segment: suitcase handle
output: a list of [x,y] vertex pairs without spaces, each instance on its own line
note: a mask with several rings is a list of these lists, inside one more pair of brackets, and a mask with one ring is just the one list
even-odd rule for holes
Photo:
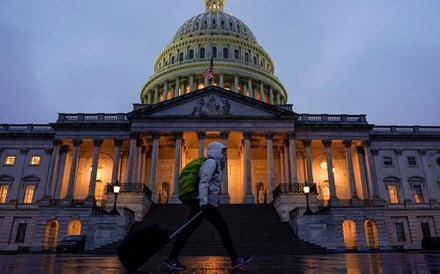
[[202,214],[202,211],[199,212],[188,221],[184,224],[176,231],[171,235],[169,237],[170,240],[177,236],[178,234],[192,222],[200,215]]

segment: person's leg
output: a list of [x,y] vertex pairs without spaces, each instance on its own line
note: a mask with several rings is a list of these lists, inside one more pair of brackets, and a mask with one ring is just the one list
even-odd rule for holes
[[[186,243],[188,239],[201,223],[202,222],[204,217],[203,214],[198,216],[194,221],[185,228],[181,231],[181,232],[177,237],[174,243],[173,247],[169,256],[169,259],[177,260],[178,257],[181,251]],[[195,216],[200,210],[199,201],[197,200],[193,200],[191,204],[191,212],[187,220],[189,220]]]
[[217,230],[220,234],[222,243],[232,261],[233,261],[237,260],[238,256],[234,246],[230,235],[229,228],[226,222],[223,217],[220,213],[217,208],[209,204],[207,208],[206,216],[205,216],[208,220]]

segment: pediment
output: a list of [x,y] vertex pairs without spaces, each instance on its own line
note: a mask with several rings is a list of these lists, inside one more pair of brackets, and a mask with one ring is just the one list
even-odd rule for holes
[[258,117],[265,118],[285,116],[298,116],[293,111],[282,107],[273,105],[233,92],[217,87],[207,87],[157,104],[151,105],[137,105],[132,112],[128,114],[129,118],[135,118],[174,117],[178,116],[191,117],[226,117],[230,116],[239,117]]

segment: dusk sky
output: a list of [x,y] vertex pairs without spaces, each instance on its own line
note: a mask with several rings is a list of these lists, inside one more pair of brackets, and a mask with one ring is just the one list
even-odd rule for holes
[[[227,0],[224,11],[243,21],[253,32],[259,44],[270,54],[275,65],[275,75],[281,80],[289,94],[288,102],[296,113],[324,114],[366,114],[368,122],[378,125],[407,125],[440,126],[440,0]],[[153,65],[157,56],[171,40],[178,28],[190,18],[205,11],[204,0],[0,0],[0,124],[48,124],[56,121],[59,113],[125,113],[131,111],[133,103],[140,103],[140,90],[153,72]]]

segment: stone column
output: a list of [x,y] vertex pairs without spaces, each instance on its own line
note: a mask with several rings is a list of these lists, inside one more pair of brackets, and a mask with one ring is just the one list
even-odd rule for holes
[[152,96],[151,91],[148,91],[147,94],[147,104],[151,104],[152,102],[151,103],[152,99]]
[[160,133],[158,132],[153,132],[152,135],[153,139],[152,150],[151,169],[150,178],[150,189],[152,193],[152,197],[151,197],[153,202],[157,202],[156,183],[157,167],[158,155],[159,143]]
[[199,157],[204,156],[204,142],[206,134],[206,132],[202,131],[197,131],[198,141],[198,155]]
[[248,80],[248,85],[249,97],[254,98],[254,96],[252,84],[252,80],[250,77]]
[[167,100],[168,88],[169,81],[167,79],[164,84],[163,99],[163,101]]
[[54,178],[55,186],[53,187],[54,189],[54,193],[53,197],[56,199],[60,199],[62,194],[63,180],[65,171],[67,168],[66,166],[67,154],[69,150],[69,146],[62,144],[59,150],[59,160],[57,164],[56,171]]
[[245,192],[244,203],[247,204],[253,204],[254,202],[254,196],[252,192],[252,187],[251,166],[251,160],[250,143],[252,132],[245,132],[243,133],[244,141],[244,158],[245,156],[244,163],[244,174]]
[[349,186],[351,194],[351,199],[353,200],[353,204],[355,205],[359,205],[360,203],[357,193],[356,186],[354,171],[353,162],[351,151],[351,148],[352,140],[343,140],[343,142],[342,142],[345,147],[346,158],[347,170],[348,170]]
[[174,97],[178,97],[179,96],[180,82],[180,78],[182,77],[178,76],[176,79],[176,81],[175,88]]
[[432,187],[434,186],[429,183],[433,181],[431,177],[431,173],[429,171],[429,166],[428,162],[427,151],[425,150],[419,150],[420,155],[423,169],[428,196],[429,202],[431,206],[431,208],[438,208],[439,200],[438,202],[437,197],[439,197],[439,194],[438,187]]
[[336,189],[333,171],[331,147],[332,140],[328,139],[324,139],[326,140],[322,140],[322,144],[325,146],[326,154],[327,170],[329,182],[330,194],[330,203],[332,206],[336,206],[340,205],[339,199],[337,197]]
[[115,146],[113,158],[114,159],[113,161],[111,183],[114,184],[115,184],[118,179],[118,171],[120,156],[120,150],[123,143],[123,140],[121,139],[114,139],[114,146]]
[[96,185],[97,174],[98,168],[98,164],[100,148],[104,140],[100,139],[95,139],[93,140],[94,146],[94,150],[92,164],[92,168],[90,178],[87,200],[91,200],[93,205],[94,198]]
[[73,139],[73,144],[74,146],[73,151],[72,160],[69,177],[68,186],[66,196],[67,199],[73,199],[74,195],[74,186],[76,177],[78,160],[79,156],[79,148],[82,143],[82,140],[78,139]]
[[378,189],[376,173],[373,156],[371,152],[371,142],[370,140],[366,140],[365,139],[364,144],[366,147],[366,155],[367,159],[370,182],[371,186],[371,190],[372,198],[375,200],[380,200]]
[[238,87],[238,77],[236,74],[234,77],[234,92],[238,92],[237,93],[239,92]]
[[220,75],[220,79],[219,86],[222,88],[224,88],[224,76],[221,72]]
[[369,185],[367,177],[367,173],[366,165],[364,159],[364,154],[365,150],[363,146],[357,146],[356,148],[359,164],[360,175],[361,179],[362,187],[363,199],[369,199],[370,194],[368,186]]
[[279,91],[278,90],[276,97],[277,105],[280,105],[281,104],[281,100]]
[[133,183],[141,183],[141,175],[140,177],[141,171],[141,166],[142,148],[143,142],[141,138],[137,138],[136,141],[136,147],[134,164],[133,171],[133,179],[132,177]]
[[261,97],[260,101],[265,102],[265,97],[264,88],[264,84],[262,80],[260,83],[260,97]]
[[274,104],[274,102],[273,89],[271,85],[269,88],[269,102],[270,104]]
[[190,80],[189,84],[190,88],[190,92],[193,92],[194,90],[194,74],[191,74],[190,76]]
[[[401,178],[401,185],[403,197],[403,203],[404,203],[406,207],[407,205],[412,206],[414,202],[413,201],[413,193],[407,181],[403,178],[407,177],[405,176],[405,172],[404,170],[406,166],[405,159],[403,159],[402,154],[403,153],[402,149],[395,149],[394,151],[396,155],[397,161],[397,165],[399,172],[399,174],[401,175],[397,176]],[[400,194],[399,196],[399,204],[400,202]]]
[[[228,167],[228,161],[226,161],[225,167],[223,171],[222,181],[222,185],[221,202],[223,204],[230,204],[230,196],[228,190],[228,174],[229,176]],[[228,147],[228,142],[229,132],[227,131],[221,131],[220,134],[222,140],[222,144]]]
[[204,78],[204,87],[208,87],[209,85],[209,81],[205,76]]
[[306,160],[307,178],[307,180],[310,185],[313,184],[314,184],[313,174],[312,159],[311,148],[311,144],[312,140],[308,139],[303,140],[303,142],[305,148]]
[[273,190],[275,189],[274,172],[274,168],[273,147],[273,132],[268,132],[265,134],[267,145],[267,151],[268,171],[268,182],[269,186],[268,197],[268,202],[270,203],[273,199]]
[[292,185],[291,187],[292,182],[292,178],[290,169],[289,152],[289,140],[287,139],[285,140],[284,141],[284,166],[285,180],[285,184],[286,184],[290,185],[290,189],[292,189]]
[[133,183],[135,169],[136,151],[136,147],[137,139],[139,135],[139,133],[135,132],[130,132],[130,147],[128,163],[127,174],[127,183]]
[[45,198],[50,199],[54,194],[55,178],[54,174],[56,174],[56,168],[58,164],[58,158],[60,146],[62,145],[62,141],[59,139],[54,139],[52,142],[53,144],[51,156],[48,171],[47,181],[45,191]]
[[157,85],[155,86],[154,97],[154,102],[155,104],[159,102],[159,86]]
[[298,182],[297,175],[297,169],[296,152],[296,148],[295,143],[296,133],[294,132],[288,132],[289,142],[289,155],[290,169],[291,179],[290,183],[295,184],[299,183]]
[[174,131],[175,139],[175,151],[174,172],[174,180],[173,191],[171,199],[172,204],[173,203],[180,203],[180,201],[178,197],[178,179],[180,174],[181,162],[181,158],[182,142],[183,132],[179,131],[175,132]]
[[281,181],[280,183],[284,184],[286,183],[285,176],[284,158],[283,148],[278,148],[279,157],[280,167],[280,177]]

